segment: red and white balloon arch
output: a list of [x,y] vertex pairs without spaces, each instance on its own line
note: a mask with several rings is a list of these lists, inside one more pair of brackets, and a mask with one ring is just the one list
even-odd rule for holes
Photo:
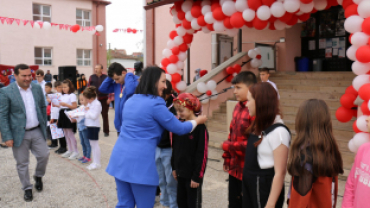
[[[339,108],[336,114],[337,119],[342,122],[349,122],[353,117],[358,115],[350,108],[355,107],[354,101],[360,96],[364,101],[361,107],[363,115],[370,116],[370,96],[365,96],[370,90],[370,0],[212,0],[198,1],[188,0],[176,2],[170,10],[173,20],[176,25],[176,29],[170,32],[167,44],[167,48],[163,50],[163,58],[161,62],[162,68],[166,70],[168,78],[172,80],[172,84],[179,90],[185,90],[186,84],[181,78],[184,62],[187,58],[186,53],[187,49],[190,48],[194,34],[201,31],[207,33],[212,31],[221,32],[225,32],[230,36],[235,36],[240,28],[247,27],[259,30],[269,29],[270,30],[282,30],[309,19],[311,13],[328,9],[333,6],[341,5],[345,10],[345,30],[350,33],[350,41],[352,45],[347,51],[347,57],[353,61],[352,70],[358,76],[353,80],[353,84],[346,91],[344,98],[341,98],[342,107]],[[370,136],[367,130],[364,126],[364,116],[360,116],[354,124],[354,130],[357,134],[349,143],[349,149],[355,152],[361,143],[370,141]],[[348,103],[343,105],[343,101]]]

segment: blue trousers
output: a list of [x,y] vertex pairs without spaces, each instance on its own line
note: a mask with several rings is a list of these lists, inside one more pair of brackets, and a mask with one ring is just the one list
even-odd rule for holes
[[155,158],[157,170],[159,177],[159,186],[161,191],[160,202],[162,205],[167,207],[174,208],[178,208],[177,201],[177,182],[174,178],[172,174],[171,158],[172,156],[172,148],[162,148],[156,147],[156,151]]
[[79,135],[81,144],[82,146],[83,152],[83,156],[85,156],[85,157],[90,159],[91,157],[91,148],[88,136],[87,128],[81,131],[79,131]]
[[116,206],[116,208],[135,208],[135,204],[137,208],[153,208],[154,206],[155,201],[155,197],[157,186],[145,185],[130,183],[122,181],[116,178],[115,178],[117,190],[117,194],[118,202]]

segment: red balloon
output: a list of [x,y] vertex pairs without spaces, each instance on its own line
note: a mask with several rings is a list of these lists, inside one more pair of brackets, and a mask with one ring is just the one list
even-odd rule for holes
[[199,72],[200,76],[201,77],[202,77],[208,73],[208,71],[206,70],[202,70]]
[[253,28],[253,22],[245,22],[245,25],[250,28]]
[[241,69],[242,69],[240,65],[239,64],[235,64],[233,65],[234,71],[234,72],[239,73],[240,73]]
[[172,82],[171,83],[173,90],[174,90],[178,93],[181,92],[177,89],[176,84],[177,83]]
[[312,2],[314,0],[299,0],[304,4],[308,4]]
[[292,15],[294,16],[287,22],[287,25],[293,26],[293,25],[297,24],[298,20],[298,17],[296,15]]
[[212,13],[216,8],[220,8],[221,6],[218,2],[216,3],[212,3],[211,8]]
[[170,63],[170,60],[167,58],[163,58],[161,62],[161,63],[163,67],[167,67]]
[[265,5],[269,6],[270,8],[271,6],[275,1],[276,0],[274,0],[262,0],[262,4]]
[[178,56],[174,55],[171,55],[169,58],[170,62],[173,63],[177,63],[179,61]]
[[353,4],[349,6],[345,9],[345,17],[347,18],[353,15],[358,15],[358,14],[357,10],[358,6],[359,5]]
[[370,115],[370,110],[368,106],[368,101],[366,101],[362,103],[361,106],[361,110],[364,115]]
[[207,24],[207,28],[211,31],[214,31],[213,24]]
[[230,22],[230,17],[225,17],[224,21],[223,21],[225,28],[229,29],[233,29],[233,27]]
[[178,36],[177,31],[173,30],[174,31],[171,31],[169,35],[170,39],[174,40],[173,39],[177,36]]
[[265,28],[266,28],[266,27],[268,23],[268,21],[263,21],[259,19],[256,17],[253,21],[253,27],[257,29],[257,30],[261,30]]
[[286,12],[283,16],[278,19],[281,21],[287,23],[293,16],[293,14],[288,12]]
[[175,47],[171,49],[173,55],[177,55],[181,52],[180,51],[179,47],[175,46]]
[[178,11],[177,16],[179,20],[184,20],[186,15],[184,11],[183,13],[182,9],[181,11]]
[[183,37],[183,39],[184,43],[189,44],[191,43],[193,39],[193,35],[191,34],[186,33]]
[[221,21],[226,17],[223,12],[221,7],[217,7],[213,12],[214,13],[212,13],[215,20]]
[[356,96],[357,97],[358,96],[358,92],[356,91],[352,85],[348,87],[347,87],[345,91],[345,94],[352,94]]
[[362,100],[363,99],[365,101],[369,101],[370,99],[370,85],[369,83],[367,84],[363,84],[365,85],[361,86],[358,92],[358,94]]
[[227,75],[228,74],[233,74],[235,71],[233,67],[230,66],[226,68]]
[[234,77],[231,75],[229,75],[226,79],[227,82],[231,82],[232,81]]
[[350,121],[352,119],[353,115],[352,110],[344,107],[339,107],[336,112],[336,116],[337,120],[344,123]]
[[191,15],[195,18],[197,18],[202,15],[201,9],[202,11],[202,9],[200,5],[193,5],[191,9]]
[[356,57],[358,61],[362,63],[366,63],[370,62],[370,46],[367,45],[359,47],[357,51],[356,52]]
[[351,109],[352,111],[353,117],[357,118],[357,112],[358,114],[357,109]]
[[310,17],[310,13],[307,13],[303,14],[299,16],[298,15],[299,20],[301,20],[303,22],[307,21]]
[[247,2],[250,9],[255,10],[253,11],[257,11],[257,10],[261,5],[262,7],[262,1],[260,0],[248,0],[248,2]]
[[269,29],[272,30],[276,30],[276,29],[273,23],[270,22],[269,25]]
[[197,20],[198,25],[203,27],[207,25],[207,23],[206,23],[203,15],[202,15],[198,17]]
[[277,19],[277,18],[271,15],[271,16],[268,20],[269,22],[273,24]]
[[188,47],[186,43],[184,43],[179,46],[180,51],[184,52],[188,50]]
[[177,73],[175,73],[171,75],[172,79],[173,84],[174,83],[177,83],[181,81],[181,75]]
[[355,3],[351,0],[343,0],[342,7],[345,9],[347,9],[347,7]]
[[349,35],[349,41],[352,45],[351,40],[351,39],[353,35],[353,33]]
[[71,31],[75,33],[79,30],[80,30],[80,26],[77,24],[72,26],[71,27]]
[[313,10],[311,12],[312,14],[317,12],[318,10],[317,11],[314,7]]
[[357,125],[357,121],[356,120],[353,124],[353,126],[352,126],[355,133],[359,133],[362,132],[362,131],[358,129]]
[[363,32],[367,34],[368,35],[370,35],[370,17],[369,17],[365,19],[362,24],[362,28]]
[[175,8],[177,12],[182,11],[182,7],[181,9],[182,5],[182,2],[180,1],[173,3],[175,4]]
[[135,34],[137,33],[137,29],[133,29],[132,31],[134,35]]
[[212,91],[210,90],[209,90],[205,93],[209,96],[211,96],[212,95]]
[[241,12],[237,12],[235,13],[231,16],[230,21],[231,25],[236,28],[240,28],[244,26],[244,22],[245,22],[243,18],[243,14]]
[[352,94],[345,94],[341,96],[340,101],[341,105],[346,108],[351,109],[349,108],[355,107],[354,102],[356,100],[356,96]]
[[183,27],[188,30],[192,29],[191,24],[190,22],[185,19],[182,21],[182,23]]
[[259,54],[257,56],[256,54],[256,59],[261,59],[262,56]]

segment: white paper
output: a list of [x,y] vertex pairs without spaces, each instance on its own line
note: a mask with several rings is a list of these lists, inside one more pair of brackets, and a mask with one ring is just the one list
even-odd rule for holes
[[341,49],[340,47],[338,55],[340,58],[344,58],[345,56],[345,51],[342,47]]
[[326,47],[326,39],[319,39],[319,49],[325,49]]
[[338,56],[338,50],[340,49],[336,48],[333,48],[333,56]]
[[339,38],[332,38],[332,48],[339,48]]
[[309,50],[314,50],[316,49],[315,45],[316,47],[315,43],[316,45],[315,40],[310,40],[309,43]]

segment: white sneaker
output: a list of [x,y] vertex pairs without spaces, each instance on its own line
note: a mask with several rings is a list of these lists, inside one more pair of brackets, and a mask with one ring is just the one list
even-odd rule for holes
[[93,163],[86,168],[89,170],[93,170],[98,169],[102,166],[99,164]]
[[61,156],[64,158],[71,157],[69,156],[73,153],[69,151],[68,151],[66,152]]
[[73,152],[68,159],[73,160],[73,159],[77,159],[79,155],[77,152]]

